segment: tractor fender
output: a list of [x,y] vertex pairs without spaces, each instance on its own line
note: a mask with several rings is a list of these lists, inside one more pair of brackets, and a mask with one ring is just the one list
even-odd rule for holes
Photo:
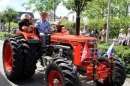
[[25,38],[26,41],[31,40],[37,40],[39,43],[40,40],[38,36],[34,33],[26,32],[20,31],[15,34],[16,36],[21,35]]

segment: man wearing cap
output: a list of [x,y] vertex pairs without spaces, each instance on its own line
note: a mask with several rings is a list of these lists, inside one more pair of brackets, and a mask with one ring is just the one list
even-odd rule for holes
[[46,48],[45,37],[45,33],[50,33],[48,32],[53,31],[53,29],[48,21],[46,20],[49,14],[47,12],[43,12],[39,15],[41,16],[41,20],[40,18],[36,23],[36,27],[38,30],[39,35],[41,39],[43,49],[45,46]]

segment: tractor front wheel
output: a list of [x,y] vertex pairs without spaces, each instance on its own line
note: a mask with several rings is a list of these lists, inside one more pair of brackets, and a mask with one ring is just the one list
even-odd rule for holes
[[78,76],[78,74],[76,68],[72,63],[72,62],[66,60],[62,58],[56,58],[54,59],[53,59],[49,65],[47,67],[45,71],[45,75],[44,79],[45,77],[45,82],[46,86],[80,86],[80,82]]
[[[125,67],[122,62],[122,61],[119,57],[115,56],[114,59],[114,65],[113,76],[111,78],[111,80],[110,80],[106,78],[108,80],[104,80],[104,82],[103,82],[100,80],[96,81],[97,86],[122,86],[124,84],[126,77],[126,71]],[[106,57],[99,57],[97,60],[100,62],[106,62],[107,65],[111,64],[109,63],[109,59]]]

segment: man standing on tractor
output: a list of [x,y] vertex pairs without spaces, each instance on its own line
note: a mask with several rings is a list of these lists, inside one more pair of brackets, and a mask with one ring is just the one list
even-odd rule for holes
[[43,12],[39,15],[41,16],[41,20],[40,18],[36,23],[36,28],[38,29],[38,33],[40,37],[42,45],[42,48],[45,48],[46,47],[45,38],[45,34],[51,32],[49,31],[53,31],[53,29],[48,21],[46,20],[49,15],[47,12]]

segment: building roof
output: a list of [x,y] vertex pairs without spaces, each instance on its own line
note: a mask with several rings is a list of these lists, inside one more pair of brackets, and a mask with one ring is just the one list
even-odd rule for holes
[[18,12],[18,18],[21,18],[21,15],[27,13],[28,14],[33,18],[35,18],[33,13],[31,12]]
[[[50,12],[49,13],[48,19],[54,19],[54,13]],[[55,14],[55,19],[60,19],[60,17],[59,17],[56,15]]]
[[60,17],[61,19],[64,18],[63,20],[67,20],[69,18],[67,16],[64,16]]
[[75,11],[72,11],[67,14],[70,14],[75,13]]

